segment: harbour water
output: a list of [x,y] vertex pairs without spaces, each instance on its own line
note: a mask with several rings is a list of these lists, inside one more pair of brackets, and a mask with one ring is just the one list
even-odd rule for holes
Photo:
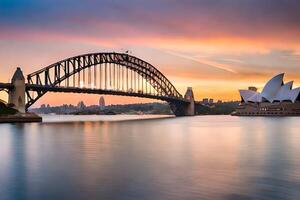
[[56,199],[85,199],[164,200],[171,199],[248,200],[252,199],[281,200],[289,199],[294,200],[300,199],[300,118],[296,117],[269,118],[261,117],[204,116],[140,120],[136,120],[141,116],[111,116],[104,118],[92,116],[52,116],[44,116],[46,122],[42,123],[20,124],[0,124],[0,200],[29,199],[39,200]]

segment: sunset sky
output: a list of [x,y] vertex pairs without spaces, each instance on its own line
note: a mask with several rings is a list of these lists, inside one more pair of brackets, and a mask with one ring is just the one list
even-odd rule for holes
[[[139,0],[34,0],[0,0],[0,82],[8,82],[17,66],[21,66],[25,75],[65,58],[84,53],[113,51],[118,52],[124,52],[128,50],[134,55],[152,64],[168,77],[183,95],[188,86],[192,86],[197,100],[206,97],[225,100],[239,100],[238,89],[245,88],[251,85],[261,88],[266,81],[278,73],[286,72],[286,80],[295,80],[296,85],[300,86],[300,1],[294,0],[151,0],[147,1]],[[47,94],[36,104],[48,103],[58,105],[65,103],[76,103],[80,100],[84,100],[88,104],[97,103],[99,95],[91,95],[63,94],[58,99],[56,94]],[[116,103],[140,102],[142,100],[124,97],[106,97],[107,104]],[[5,94],[1,92],[0,97],[5,99]]]

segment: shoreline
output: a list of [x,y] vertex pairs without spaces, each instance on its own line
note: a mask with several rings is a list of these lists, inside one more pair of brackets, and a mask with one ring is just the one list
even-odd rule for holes
[[[174,115],[152,114],[137,115],[135,114],[127,114],[105,115],[98,115],[94,114],[88,115],[84,114],[82,115],[62,114],[64,115],[58,114],[45,114],[27,113],[23,114],[17,113],[19,114],[11,115],[0,115],[0,124],[5,123],[33,123],[37,122],[48,123],[61,123],[84,122],[122,122],[126,121],[147,120],[165,119],[176,118],[181,118]],[[211,114],[207,114],[205,115],[194,115],[197,116],[208,116]],[[90,119],[81,119],[87,117],[88,117],[89,115]],[[54,115],[57,119],[51,119]],[[74,119],[67,119],[64,117],[69,117]],[[189,116],[184,116],[187,117],[191,117]]]
[[[143,120],[147,120],[166,119],[175,118],[175,116],[173,115],[41,115],[42,118],[43,116],[43,123],[63,123],[84,122],[121,122],[130,121]],[[52,118],[52,116],[54,116],[57,118]],[[69,118],[69,119],[66,118],[70,117]]]
[[42,117],[34,113],[27,113],[23,114],[17,113],[19,114],[11,115],[0,115],[0,123],[29,123],[38,122],[42,122]]

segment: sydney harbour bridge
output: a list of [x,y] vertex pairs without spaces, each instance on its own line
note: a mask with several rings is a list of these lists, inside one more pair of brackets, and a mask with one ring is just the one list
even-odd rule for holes
[[112,53],[95,53],[80,55],[65,59],[50,65],[32,73],[27,75],[27,79],[23,75],[22,70],[18,67],[12,78],[11,83],[0,83],[0,90],[6,90],[9,95],[8,104],[16,109],[20,112],[27,112],[28,108],[34,104],[39,99],[48,92],[79,93],[116,95],[137,97],[154,99],[168,102],[173,113],[177,116],[187,116],[195,114],[195,103],[192,88],[188,88],[185,96],[181,95],[170,81],[157,68],[146,62],[134,56],[128,54],[111,52]]

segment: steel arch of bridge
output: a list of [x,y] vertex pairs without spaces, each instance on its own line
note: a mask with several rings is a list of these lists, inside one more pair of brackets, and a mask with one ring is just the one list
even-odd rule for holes
[[[27,80],[26,89],[27,97],[26,110],[48,91],[59,92],[92,93],[143,97],[163,100],[173,103],[188,103],[176,89],[173,85],[160,71],[150,64],[136,57],[127,54],[111,52],[113,53],[98,53],[86,54],[73,57],[58,62],[32,73],[27,76]],[[113,87],[108,87],[107,84],[112,81],[114,82]],[[88,83],[88,87],[82,86],[86,82]]]

